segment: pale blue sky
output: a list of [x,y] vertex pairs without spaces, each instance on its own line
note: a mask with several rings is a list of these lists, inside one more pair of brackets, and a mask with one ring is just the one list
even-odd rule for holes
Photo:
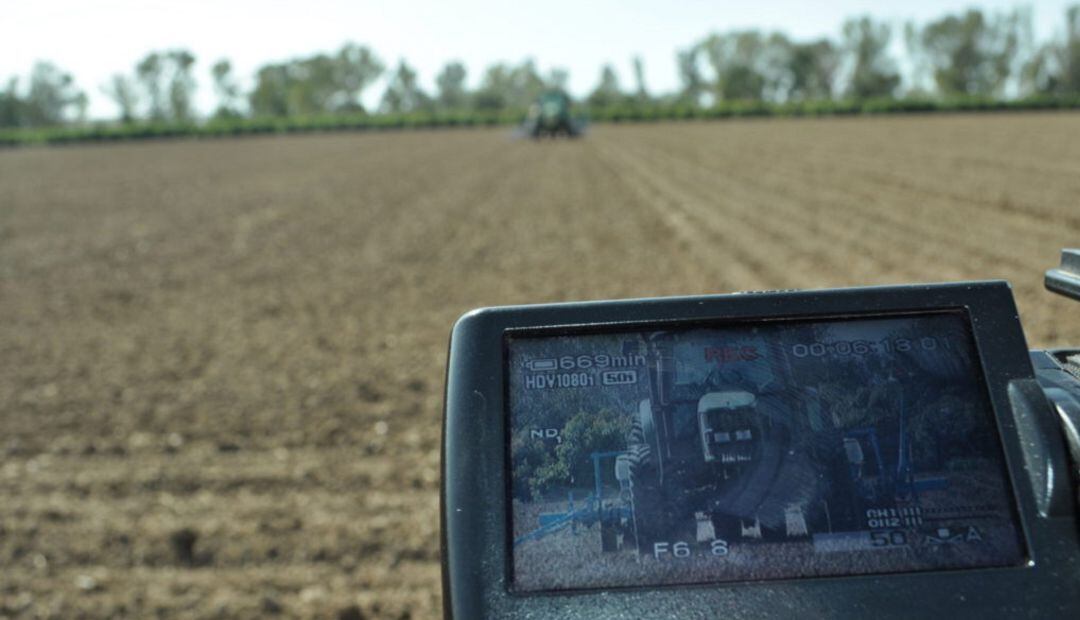
[[[435,75],[446,60],[457,59],[468,65],[470,84],[475,84],[486,66],[498,60],[516,62],[532,56],[544,72],[555,66],[570,70],[572,93],[583,96],[595,85],[602,64],[614,62],[625,85],[631,82],[630,58],[637,53],[644,58],[649,89],[656,93],[676,88],[675,52],[711,32],[750,27],[781,30],[797,38],[837,36],[843,18],[865,13],[899,24],[912,19],[920,22],[972,6],[999,11],[1021,5],[1033,7],[1037,37],[1046,38],[1062,29],[1066,0],[1043,0],[1038,2],[923,0],[890,3],[861,0],[835,0],[818,5],[790,0],[761,0],[754,2],[607,0],[594,1],[542,0],[531,2],[456,1],[378,2],[334,0],[277,1],[273,0],[212,1],[108,0],[6,0],[0,30],[0,78],[26,74],[35,59],[47,59],[72,72],[91,98],[91,117],[112,117],[117,111],[99,89],[113,72],[129,72],[136,61],[150,50],[177,47],[192,49],[198,59],[199,107],[206,112],[215,102],[208,70],[213,61],[228,56],[247,87],[251,75],[261,63],[335,48],[349,40],[371,46],[389,66],[403,56],[418,70],[423,84],[430,89]],[[367,102],[377,101],[383,88],[381,82],[364,95]]]

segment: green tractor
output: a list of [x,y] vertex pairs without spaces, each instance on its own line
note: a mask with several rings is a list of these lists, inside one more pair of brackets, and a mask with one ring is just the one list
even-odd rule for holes
[[581,122],[573,117],[572,110],[572,102],[569,96],[562,90],[550,90],[541,94],[535,103],[530,106],[523,129],[531,138],[538,139],[544,137],[576,137],[581,135],[583,128]]

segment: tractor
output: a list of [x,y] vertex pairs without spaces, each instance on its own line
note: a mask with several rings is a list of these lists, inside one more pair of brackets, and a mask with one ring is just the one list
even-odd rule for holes
[[[645,341],[649,398],[640,401],[631,423],[625,450],[616,456],[615,471],[623,503],[621,522],[603,522],[610,530],[603,540],[634,541],[638,554],[652,555],[655,543],[710,543],[717,540],[752,542],[808,540],[812,532],[857,531],[876,526],[868,520],[877,514],[901,514],[904,526],[919,525],[918,510],[922,493],[947,490],[947,479],[925,473],[916,476],[905,394],[914,391],[892,377],[872,389],[880,399],[865,406],[877,410],[892,409],[881,422],[853,426],[831,417],[818,389],[794,379],[790,361],[774,339],[748,335],[717,343],[717,335],[658,332]],[[923,356],[919,364],[935,364],[933,371],[944,378],[954,366],[945,355]]]
[[523,128],[524,132],[534,139],[539,139],[546,136],[551,137],[563,136],[568,137],[578,137],[582,132],[582,123],[573,117],[572,110],[572,102],[569,96],[562,90],[554,89],[542,93],[530,107]]
[[[816,499],[818,474],[793,437],[807,434],[792,425],[808,418],[806,411],[814,402],[813,395],[787,389],[779,357],[763,339],[751,337],[717,346],[702,342],[678,342],[676,336],[659,332],[646,339],[650,398],[640,401],[628,435],[626,450],[616,458],[615,469],[631,522],[611,525],[625,529],[623,539],[635,541],[638,554],[651,554],[654,543],[684,541],[706,544],[718,539],[765,539],[808,535],[804,509]],[[704,360],[697,369],[687,368],[688,360]]]

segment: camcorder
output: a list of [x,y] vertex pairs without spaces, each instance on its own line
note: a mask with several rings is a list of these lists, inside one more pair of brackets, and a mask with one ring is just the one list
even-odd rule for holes
[[[893,618],[932,613],[951,618],[1080,617],[1080,433],[1080,349],[1028,350],[1009,283],[982,281],[806,291],[768,291],[706,296],[488,308],[464,314],[452,330],[446,382],[441,495],[443,595],[445,618]],[[1080,250],[1064,250],[1060,267],[1046,273],[1046,288],[1080,301]]]

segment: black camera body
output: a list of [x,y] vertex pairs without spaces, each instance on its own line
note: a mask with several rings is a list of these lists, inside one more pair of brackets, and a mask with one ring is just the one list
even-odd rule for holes
[[[468,313],[453,327],[448,364],[443,442],[442,543],[444,609],[446,618],[520,618],[907,617],[932,613],[959,617],[1075,617],[1080,614],[1080,436],[1080,350],[1029,351],[1007,282],[974,282],[489,308]],[[1078,254],[1067,251],[1061,268],[1047,273],[1048,289],[1080,297]]]

